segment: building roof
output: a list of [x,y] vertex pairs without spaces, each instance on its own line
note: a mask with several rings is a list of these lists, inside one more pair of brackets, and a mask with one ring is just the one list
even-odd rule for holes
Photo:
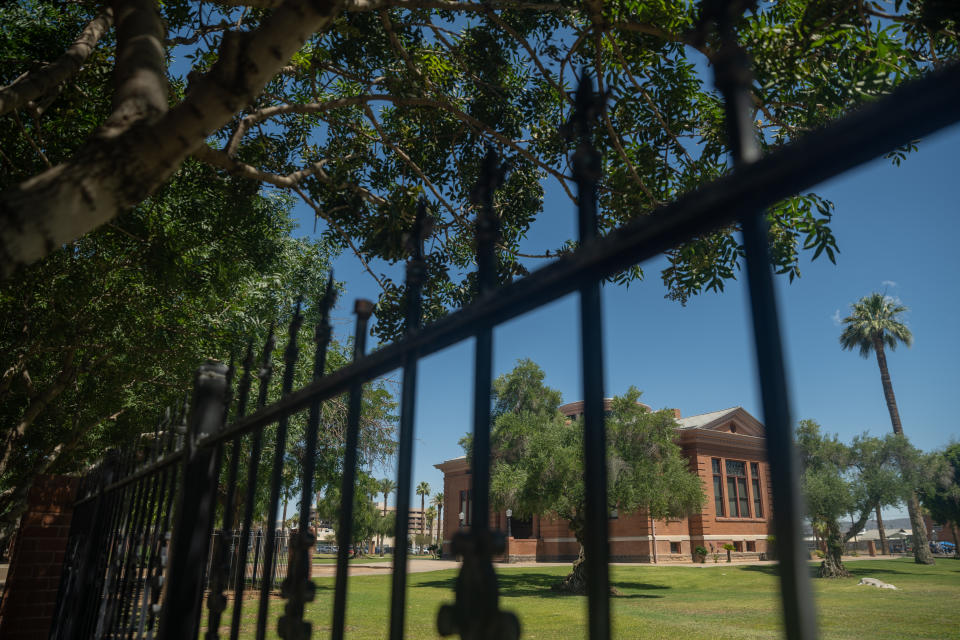
[[735,412],[743,407],[737,406],[721,410],[677,419],[681,429],[700,428],[723,418]]

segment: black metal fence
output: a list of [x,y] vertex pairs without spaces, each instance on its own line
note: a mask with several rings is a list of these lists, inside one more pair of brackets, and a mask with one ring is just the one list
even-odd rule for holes
[[[261,529],[257,529],[248,536],[248,544],[242,559],[240,551],[241,530],[226,531],[218,530],[214,531],[210,541],[205,573],[207,579],[204,587],[209,590],[213,586],[210,578],[215,574],[212,570],[215,561],[227,563],[226,580],[227,589],[231,590],[242,579],[248,589],[260,591],[264,587],[278,592],[287,576],[290,543],[294,540],[291,532],[282,529],[275,532],[276,540],[271,561],[267,563],[265,552],[266,533]],[[266,568],[271,568],[271,576],[266,573]],[[220,558],[219,553],[225,554],[226,558]]]
[[[271,332],[255,374],[253,355],[248,352],[235,394],[231,394],[233,368],[209,363],[198,370],[191,412],[165,420],[154,435],[85,479],[75,514],[53,638],[195,638],[206,628],[206,638],[238,637],[245,591],[262,585],[262,577],[273,575],[280,561],[279,547],[289,543],[289,561],[281,581],[283,613],[275,622],[281,638],[293,640],[312,636],[303,608],[314,597],[308,515],[322,402],[347,392],[349,399],[341,494],[341,522],[332,617],[332,639],[344,638],[348,572],[362,385],[398,367],[403,371],[399,434],[397,514],[410,508],[415,393],[418,359],[472,337],[476,347],[473,420],[472,527],[454,539],[454,550],[464,559],[452,603],[438,610],[438,631],[467,639],[519,637],[518,618],[499,609],[497,580],[491,561],[504,542],[488,528],[492,327],[572,292],[579,292],[582,340],[589,609],[589,638],[606,640],[610,633],[600,281],[695,236],[738,222],[742,228],[773,495],[785,633],[788,638],[810,640],[816,635],[791,438],[791,419],[763,210],[779,200],[960,119],[960,66],[945,67],[761,159],[751,120],[749,62],[735,43],[731,15],[720,11],[712,17],[723,45],[716,61],[716,82],[725,99],[729,138],[736,167],[731,174],[604,237],[596,235],[598,154],[591,143],[591,129],[604,104],[586,79],[579,88],[572,128],[579,141],[572,161],[578,187],[579,249],[525,278],[496,289],[494,275],[497,218],[492,202],[502,168],[491,149],[478,189],[477,250],[479,297],[475,303],[421,330],[420,292],[426,270],[423,252],[424,204],[418,213],[406,285],[406,336],[401,340],[368,355],[364,350],[372,303],[357,300],[353,364],[324,376],[332,288],[320,302],[324,317],[315,329],[314,382],[293,391],[293,366],[299,356],[295,339],[303,321],[298,309],[290,325],[281,400],[266,404],[274,340]],[[278,535],[276,517],[280,496],[280,458],[272,464],[265,523],[254,528],[254,490],[267,427],[271,427],[274,456],[283,456],[290,416],[308,410],[305,462],[302,469],[299,532],[284,543]],[[404,638],[407,550],[400,544],[395,551],[388,635],[391,640]],[[258,588],[254,636],[263,640],[268,629],[270,588]],[[260,381],[255,412],[246,414],[253,375]],[[397,517],[395,539],[407,540],[408,518]],[[240,529],[211,536],[216,524],[240,522]],[[229,396],[236,396],[235,420],[227,424]],[[229,592],[234,600],[230,620],[223,620]],[[241,461],[241,439],[251,446]],[[237,486],[244,486],[247,494],[237,501]],[[256,566],[261,582],[245,569]]]

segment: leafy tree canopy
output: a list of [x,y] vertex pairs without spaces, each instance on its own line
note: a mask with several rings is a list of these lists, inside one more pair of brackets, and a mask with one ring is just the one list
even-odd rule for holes
[[[931,517],[935,522],[945,525],[952,525],[955,529],[960,526],[960,443],[952,443],[941,452],[935,454],[939,461],[938,472],[933,483],[922,493],[922,500]],[[960,555],[960,549],[955,549],[956,553]]]
[[[562,518],[568,522],[583,551],[586,499],[583,478],[583,420],[571,420],[558,411],[561,394],[543,384],[544,372],[529,359],[520,361],[514,369],[494,381],[494,404],[498,408],[491,435],[491,502],[496,509],[511,508],[517,517],[528,517],[535,514]],[[638,402],[641,392],[632,387],[622,396],[613,398],[610,412],[606,419],[608,455],[608,511],[616,510],[625,516],[642,510],[654,518],[681,517],[698,511],[705,500],[702,485],[674,442],[676,423],[671,410],[652,411]],[[582,554],[574,568],[572,591],[580,588],[583,569]],[[469,435],[460,441],[470,455],[471,439]]]
[[[820,577],[835,577],[848,575],[840,560],[844,544],[862,530],[877,506],[891,506],[905,503],[915,490],[930,483],[932,469],[928,456],[911,446],[903,435],[887,434],[882,439],[865,435],[855,437],[850,445],[841,442],[836,436],[823,433],[819,424],[812,420],[802,420],[795,433],[801,464],[801,488],[806,500],[809,517],[814,528],[826,542],[827,552],[820,569]],[[855,518],[849,529],[844,532],[839,521],[849,516]]]
[[[0,69],[0,146],[6,166],[0,208],[10,223],[0,228],[0,252],[5,270],[31,261],[139,203],[173,175],[188,156],[258,184],[287,190],[313,208],[333,243],[356,253],[383,287],[378,329],[385,338],[398,334],[402,286],[377,273],[376,263],[402,260],[417,196],[429,199],[436,224],[429,257],[426,314],[431,319],[472,299],[472,191],[485,144],[497,147],[512,167],[495,203],[503,228],[498,276],[504,281],[572,247],[572,240],[549,248],[521,244],[541,210],[545,185],[575,199],[568,160],[573,144],[562,135],[580,69],[590,71],[610,99],[594,139],[604,153],[600,223],[605,232],[729,171],[720,100],[705,76],[718,48],[713,36],[699,33],[700,4],[686,0],[534,3],[439,0],[234,0],[200,4],[179,0],[138,3],[121,25],[110,7],[95,1],[24,0],[0,8],[0,44],[7,62]],[[738,24],[741,43],[755,62],[755,119],[763,147],[775,147],[957,57],[958,8],[941,0],[865,3],[783,0],[751,11]],[[738,272],[741,248],[732,226],[671,249],[661,277],[669,297],[683,301],[703,290],[719,290]],[[777,271],[796,277],[803,250],[833,258],[838,250],[830,226],[833,204],[814,194],[800,194],[771,208],[771,240]],[[142,55],[126,55],[146,39],[157,46]],[[643,275],[635,267],[615,279],[628,282]],[[898,163],[912,145],[891,156]]]
[[79,471],[100,458],[106,449],[130,442],[154,427],[165,406],[176,406],[191,387],[194,369],[205,358],[228,359],[231,353],[241,354],[241,341],[260,332],[297,291],[310,295],[323,290],[331,253],[330,245],[290,239],[289,199],[282,194],[262,195],[248,182],[218,175],[200,163],[188,162],[171,182],[115,221],[63,247],[0,284],[0,486],[0,520],[7,524],[16,518],[27,490],[38,473]]
[[[365,549],[366,542],[373,539],[374,535],[382,531],[386,520],[376,507],[374,501],[375,495],[378,491],[378,484],[375,478],[365,471],[358,471],[354,495],[353,522],[351,532],[351,543],[361,554]],[[321,518],[331,522],[339,540],[341,535],[341,528],[344,524],[341,511],[341,487],[337,485],[328,488],[318,504],[318,512]]]

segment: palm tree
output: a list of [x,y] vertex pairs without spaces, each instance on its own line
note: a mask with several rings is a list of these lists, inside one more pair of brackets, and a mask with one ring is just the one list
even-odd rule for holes
[[432,503],[437,509],[437,539],[438,545],[442,545],[442,530],[443,524],[442,515],[444,503],[444,496],[443,492],[439,492],[433,496]]
[[[379,491],[383,493],[384,497],[383,510],[383,517],[385,518],[387,514],[387,507],[388,497],[396,488],[394,481],[388,478],[381,479],[378,485]],[[384,535],[381,531],[380,538],[380,556],[384,556]]]
[[[904,435],[886,359],[885,348],[892,350],[901,342],[910,347],[913,340],[912,332],[898,317],[909,309],[884,294],[875,292],[851,305],[852,314],[843,319],[844,328],[839,339],[843,350],[859,349],[860,356],[867,359],[872,351],[876,356],[880,371],[883,390],[894,434]],[[933,559],[928,547],[925,526],[921,516],[918,498],[915,492],[908,497],[907,506],[913,532],[915,562],[925,564],[934,564]]]
[[428,540],[431,545],[434,543],[433,528],[433,524],[437,516],[437,512],[435,506],[431,506],[426,509],[424,516],[426,523],[426,527],[430,533],[427,534]]
[[428,483],[422,480],[416,487],[415,493],[421,497],[421,535],[425,534],[425,498],[430,492],[430,487]]

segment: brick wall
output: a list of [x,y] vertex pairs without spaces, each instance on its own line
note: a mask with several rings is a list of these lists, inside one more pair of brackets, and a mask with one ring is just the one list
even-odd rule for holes
[[0,636],[6,640],[47,640],[57,597],[78,479],[61,476],[41,476],[28,494],[28,508],[22,519],[11,554],[11,561],[0,611]]

